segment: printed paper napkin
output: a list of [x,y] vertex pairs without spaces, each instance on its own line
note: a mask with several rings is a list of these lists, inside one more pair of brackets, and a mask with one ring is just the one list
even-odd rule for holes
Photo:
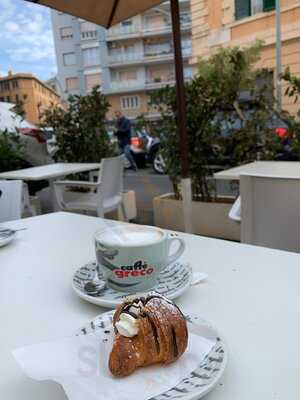
[[111,375],[108,366],[108,360],[112,345],[113,333],[108,334],[101,331],[95,333],[65,338],[57,341],[33,345],[18,349],[13,352],[15,358],[27,376],[37,380],[52,380],[61,384],[70,400],[147,400],[176,386],[179,382],[196,368],[215,344],[215,338],[206,335],[202,336],[203,331],[195,329],[195,325],[189,324],[189,343],[188,348],[182,357],[172,364],[165,366],[153,366],[139,369],[130,376],[123,378],[116,378]]

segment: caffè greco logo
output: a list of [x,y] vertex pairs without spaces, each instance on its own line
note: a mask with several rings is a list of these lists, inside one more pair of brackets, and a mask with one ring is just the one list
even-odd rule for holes
[[116,277],[121,279],[123,278],[132,277],[147,276],[151,275],[154,271],[154,268],[150,266],[145,262],[142,261],[142,260],[138,260],[140,261],[136,261],[133,265],[124,265],[114,270],[114,275],[115,273]]

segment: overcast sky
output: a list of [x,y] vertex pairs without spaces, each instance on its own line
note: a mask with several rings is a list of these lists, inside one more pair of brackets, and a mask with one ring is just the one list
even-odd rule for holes
[[23,0],[0,0],[0,73],[3,77],[9,69],[15,72],[27,72],[32,73],[42,80],[48,79],[56,74],[56,66],[50,16],[50,12],[47,8],[27,2]]

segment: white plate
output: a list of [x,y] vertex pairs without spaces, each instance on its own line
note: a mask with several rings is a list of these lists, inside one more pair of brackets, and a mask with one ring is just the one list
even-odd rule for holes
[[[96,296],[89,295],[85,292],[84,287],[86,283],[94,278],[96,271],[96,262],[91,262],[78,269],[75,273],[73,277],[72,287],[79,297],[91,303],[108,308],[114,308],[123,302],[123,301],[130,293],[120,292],[106,286],[101,293]],[[179,262],[175,262],[164,269],[161,273],[156,286],[151,289],[166,296],[172,300],[178,297],[186,291],[190,287],[191,283],[192,273],[189,267]],[[104,280],[100,269],[99,279]]]
[[9,232],[7,236],[5,238],[1,238],[1,230],[3,230],[3,228],[1,229],[0,227],[0,247],[2,247],[8,244],[15,238],[16,234],[16,232],[12,230],[5,228],[6,229],[4,230]]
[[[228,355],[227,349],[217,330],[206,321],[196,316],[188,314],[185,315],[186,320],[197,327],[198,330],[200,327],[204,337],[213,338],[217,340],[216,344],[206,356],[199,366],[192,372],[183,378],[176,386],[161,394],[150,399],[153,400],[195,400],[201,398],[214,388],[218,383],[224,372],[227,363]],[[76,335],[85,335],[97,331],[102,330],[107,332],[111,331],[113,311],[110,311],[100,315],[90,322],[86,324],[75,332]]]

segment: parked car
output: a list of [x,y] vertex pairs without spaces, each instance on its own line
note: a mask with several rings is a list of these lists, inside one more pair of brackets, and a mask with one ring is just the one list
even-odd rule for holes
[[48,153],[45,138],[42,131],[34,125],[30,123],[25,119],[23,119],[14,112],[15,104],[0,102],[0,131],[6,130],[11,133],[20,135],[20,140],[24,147],[25,159],[25,166],[35,166],[53,163],[53,159]]
[[166,172],[166,165],[160,150],[161,144],[161,142],[159,138],[148,135],[148,141],[146,146],[147,150],[147,158],[148,162],[150,162],[155,173],[160,174],[165,174]]

